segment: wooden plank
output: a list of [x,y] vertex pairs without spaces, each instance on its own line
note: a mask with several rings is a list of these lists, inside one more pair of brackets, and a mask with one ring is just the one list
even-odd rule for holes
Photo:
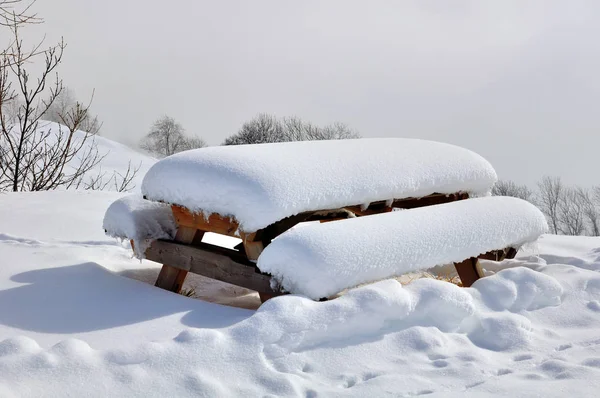
[[487,260],[500,262],[506,259],[513,259],[517,253],[517,249],[510,247],[504,249],[491,251],[487,253],[481,255],[477,258]]
[[483,259],[493,261],[499,262],[504,260],[506,253],[506,249],[501,249],[503,250],[494,250],[478,256],[479,259]]
[[[273,239],[300,223],[308,220],[315,212],[304,212],[299,214],[285,218],[268,226],[265,228],[257,231],[253,234],[241,234],[244,241],[253,242],[262,242],[263,248],[270,244]],[[259,245],[255,245],[258,249],[256,250],[262,251]]]
[[[177,293],[180,292],[188,272],[180,269],[162,261],[158,261],[163,264],[163,265],[155,283],[155,286]],[[200,242],[204,233],[193,228],[183,227],[179,227],[175,239],[176,241],[184,243],[195,243]]]
[[265,246],[260,238],[258,233],[254,233],[248,234],[242,233],[242,242],[244,247],[244,251],[248,259],[253,261],[257,261]]
[[442,194],[436,193],[420,198],[410,198],[396,199],[392,201],[391,208],[389,205],[389,201],[381,201],[373,202],[365,209],[360,205],[347,206],[345,208],[360,216],[363,216],[377,214],[388,212],[394,208],[409,209],[440,204],[461,200],[468,199],[468,193],[458,192],[453,194]]
[[261,303],[263,303],[272,298],[282,295],[284,295],[284,293],[265,293],[259,292],[259,296]]
[[182,226],[197,229],[202,231],[218,233],[224,235],[240,238],[236,233],[240,225],[233,219],[229,217],[223,217],[215,213],[211,214],[206,217],[204,213],[193,213],[183,207],[176,205],[172,205],[171,208],[175,219],[178,226]]
[[477,258],[470,258],[458,263],[454,264],[458,274],[461,280],[463,287],[470,287],[475,281],[484,276],[483,271],[481,267]]
[[238,263],[228,256],[207,250],[202,248],[169,241],[157,240],[152,243],[145,253],[148,259],[154,261],[171,264],[175,267],[181,270],[198,274],[214,279],[264,293],[277,294],[271,289],[270,280],[270,276],[260,273],[252,266]]

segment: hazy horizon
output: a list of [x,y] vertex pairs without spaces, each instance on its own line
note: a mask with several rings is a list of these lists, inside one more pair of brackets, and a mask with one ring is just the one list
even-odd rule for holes
[[592,1],[514,1],[491,2],[469,1],[357,2],[353,1],[305,2],[272,1],[190,2],[176,0],[169,3],[141,0],[90,2],[70,0],[38,0],[34,8],[46,22],[32,31],[46,34],[48,45],[62,35],[68,45],[59,72],[66,85],[85,101],[95,88],[93,110],[103,122],[102,135],[134,147],[155,120],[165,114],[173,117],[189,131],[215,146],[260,112],[283,116],[295,115],[319,125],[342,121],[366,137],[411,137],[450,142],[476,151],[492,163],[501,178],[532,185],[544,175],[561,176],[566,182],[588,186],[600,183],[595,175],[600,115],[594,109],[600,98],[600,53],[598,48],[600,3]]

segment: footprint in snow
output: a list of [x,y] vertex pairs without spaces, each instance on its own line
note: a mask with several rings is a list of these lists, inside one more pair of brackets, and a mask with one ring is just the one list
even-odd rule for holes
[[588,302],[587,307],[589,309],[596,312],[600,312],[600,302],[595,300],[593,301]]
[[563,344],[556,348],[556,351],[562,351],[572,348],[572,344]]
[[582,362],[582,365],[595,368],[600,368],[600,358],[588,358]]
[[344,378],[343,387],[346,388],[351,388],[356,385],[356,384],[358,380],[356,376],[349,376],[351,377],[346,377]]
[[485,383],[485,381],[481,381],[477,382],[470,384],[465,387],[467,390],[476,387]]
[[305,396],[307,398],[315,398],[319,396],[315,390],[307,390]]
[[497,375],[500,376],[511,374],[513,373],[513,370],[509,369],[500,369],[497,371]]
[[434,391],[433,390],[425,389],[427,390],[422,390],[416,393],[415,395],[417,396],[426,395],[434,393]]
[[432,362],[433,365],[438,368],[443,368],[448,366],[449,364],[447,361],[443,360],[436,360]]
[[345,388],[349,388],[354,387],[357,383],[362,382],[366,382],[380,376],[382,374],[372,372],[368,372],[363,375],[360,379],[356,376],[346,376],[342,378],[344,379],[343,386]]
[[305,364],[302,369],[302,372],[306,373],[310,373],[314,372],[314,367],[310,364]]
[[529,354],[522,354],[514,357],[513,360],[516,362],[524,361],[533,359],[533,355]]
[[447,359],[448,357],[448,356],[440,354],[430,354],[429,353],[428,358],[433,361],[436,360],[440,360]]
[[365,382],[380,376],[382,374],[371,372],[367,372],[369,373],[365,373],[362,378],[362,381]]

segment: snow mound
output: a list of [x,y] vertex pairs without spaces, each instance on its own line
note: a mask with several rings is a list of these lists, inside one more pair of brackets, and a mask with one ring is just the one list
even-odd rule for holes
[[487,197],[466,200],[445,204],[308,226],[291,230],[281,235],[265,248],[257,263],[260,270],[273,275],[274,280],[288,292],[302,294],[314,299],[330,296],[343,290],[364,283],[397,276],[412,271],[460,261],[494,250],[510,247],[518,247],[527,242],[534,241],[547,231],[547,224],[544,216],[535,206],[523,200],[509,197]]
[[494,310],[499,311],[508,310],[512,312],[518,312],[524,310],[530,311],[549,306],[560,305],[563,288],[557,283],[556,279],[526,268],[515,268],[513,269],[505,269],[498,273],[495,278],[483,278],[475,282],[472,287],[481,293],[482,298],[488,307]]
[[435,193],[448,194],[463,191],[475,196],[487,194],[497,179],[494,169],[484,158],[466,149],[443,143],[412,139],[386,138],[282,143],[202,148],[173,155],[158,162],[147,172],[142,185],[142,192],[148,199],[181,205],[195,212],[215,213],[235,217],[244,231],[255,231],[282,219],[304,211],[332,209],[384,200],[424,196]]
[[105,214],[103,222],[103,227],[108,235],[117,238],[134,240],[135,252],[138,257],[142,258],[151,240],[162,239],[173,239],[177,230],[177,226],[171,210],[171,206],[161,203],[148,201],[137,195],[130,195],[118,199],[110,205]]

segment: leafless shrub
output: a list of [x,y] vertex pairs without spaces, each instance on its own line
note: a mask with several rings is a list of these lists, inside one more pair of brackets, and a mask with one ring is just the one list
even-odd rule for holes
[[77,184],[75,188],[79,189],[90,190],[113,190],[117,192],[130,192],[136,187],[134,181],[141,167],[141,163],[137,166],[132,166],[131,161],[129,161],[127,169],[125,173],[120,173],[116,171],[109,175],[101,170],[95,175],[86,175],[87,179],[81,179]]
[[[53,129],[40,125],[41,117],[46,113],[63,89],[62,81],[57,76],[54,82],[50,83],[50,77],[61,62],[65,46],[62,40],[57,44],[43,49],[36,45],[33,50],[26,50],[19,33],[23,21],[13,13],[11,18],[5,18],[5,26],[12,35],[11,44],[0,53],[0,190],[23,191],[39,191],[72,186],[80,181],[84,174],[94,168],[102,159],[93,140],[89,141],[90,135],[86,134],[82,136],[74,134],[88,113],[89,107],[78,103],[73,107],[61,113],[61,119],[67,130],[62,127]],[[36,80],[29,71],[32,59],[40,56],[45,62]],[[6,109],[13,109],[12,114],[5,114]]]

